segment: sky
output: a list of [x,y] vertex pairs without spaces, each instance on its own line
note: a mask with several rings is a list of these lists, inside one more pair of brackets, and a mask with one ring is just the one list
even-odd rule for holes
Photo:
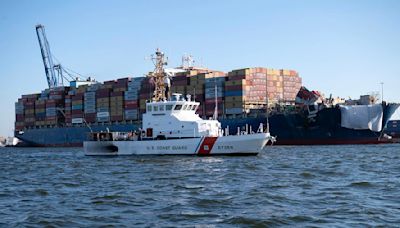
[[298,71],[306,88],[341,97],[358,99],[359,95],[382,90],[380,82],[384,82],[384,99],[391,102],[400,102],[400,1],[394,0],[278,0],[274,1],[264,0],[245,1],[223,0],[215,1],[209,0],[165,1],[137,0],[133,1],[71,0],[65,1],[25,0],[1,0],[0,8],[0,136],[12,136],[15,117],[14,103],[22,94],[37,93],[47,87],[46,79],[35,29],[35,24],[44,24],[52,53],[62,65],[84,76],[93,76],[98,82],[129,76],[142,76],[153,69],[152,63],[146,58],[158,48],[162,49],[168,57],[170,67],[181,65],[181,56],[186,53],[193,55],[198,64],[212,69],[226,71],[248,67],[265,67],[279,69],[292,69]]

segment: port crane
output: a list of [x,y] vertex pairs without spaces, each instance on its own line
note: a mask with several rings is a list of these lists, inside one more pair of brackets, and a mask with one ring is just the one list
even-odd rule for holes
[[[36,27],[36,33],[38,38],[39,44],[41,51],[42,58],[45,70],[47,82],[50,89],[64,85],[64,78],[68,81],[73,81],[78,79],[78,77],[75,77],[63,67],[59,63],[55,64],[53,58],[54,57],[51,53],[50,46],[47,39],[44,26],[39,23]],[[70,77],[68,79],[64,74],[64,73]],[[78,73],[73,72],[77,75]]]

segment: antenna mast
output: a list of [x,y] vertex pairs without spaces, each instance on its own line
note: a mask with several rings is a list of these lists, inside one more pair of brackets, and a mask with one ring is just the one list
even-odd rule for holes
[[192,55],[184,54],[182,57],[182,66],[180,66],[184,69],[188,69],[194,66],[194,62],[195,62]]
[[165,77],[164,66],[167,65],[167,61],[165,60],[164,53],[159,50],[159,48],[156,49],[155,55],[151,55],[151,58],[155,66],[154,70],[149,76],[154,78],[155,88],[153,95],[153,101],[161,101],[166,99],[165,94],[165,87],[164,83]]

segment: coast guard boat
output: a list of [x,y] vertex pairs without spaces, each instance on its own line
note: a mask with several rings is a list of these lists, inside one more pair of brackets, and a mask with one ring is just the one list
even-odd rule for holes
[[240,131],[235,135],[229,135],[229,129],[222,130],[220,121],[215,119],[203,120],[195,113],[200,103],[193,100],[188,96],[185,98],[180,94],[175,93],[168,97],[169,90],[163,66],[167,64],[164,61],[164,54],[157,50],[155,60],[156,69],[151,76],[154,77],[155,89],[152,102],[146,103],[146,111],[143,115],[142,128],[137,132],[94,132],[90,133],[90,140],[83,143],[85,155],[206,155],[255,155],[262,151],[269,141],[274,142],[275,138],[270,135],[268,127],[265,133],[262,123],[256,133],[251,128],[244,131]]

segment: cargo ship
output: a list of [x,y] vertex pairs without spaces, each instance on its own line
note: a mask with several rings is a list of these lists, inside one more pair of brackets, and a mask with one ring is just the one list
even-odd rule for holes
[[[170,93],[191,94],[193,98],[201,103],[196,113],[204,119],[208,119],[216,115],[224,129],[229,129],[230,134],[235,134],[239,131],[255,129],[262,123],[270,128],[271,135],[277,136],[277,145],[360,144],[384,143],[390,141],[390,137],[385,137],[383,130],[389,119],[397,108],[397,104],[382,104],[349,106],[329,104],[319,99],[315,92],[306,90],[301,84],[301,79],[295,70],[278,70],[259,67],[234,70],[227,73],[203,68],[189,67],[180,67],[172,70]],[[62,86],[44,90],[40,93],[24,95],[15,103],[16,113],[15,136],[27,144],[33,146],[81,146],[91,132],[111,131],[126,132],[138,130],[141,125],[141,117],[145,110],[146,103],[151,100],[155,84],[150,77],[126,77],[101,83],[90,80],[84,81],[72,81],[69,86]]]
[[[317,91],[309,91],[302,86],[302,79],[295,70],[256,67],[233,70],[227,73],[193,66],[192,56],[184,56],[181,67],[165,70],[169,92],[190,95],[200,104],[195,113],[204,119],[218,118],[223,128],[234,134],[242,131],[251,132],[262,123],[270,128],[271,135],[278,137],[277,143],[282,145],[378,143],[387,142],[390,137],[383,130],[398,104],[362,104],[358,106],[341,106],[329,99],[324,99]],[[147,102],[151,100],[155,87],[152,72],[145,77],[126,77],[99,83],[89,78],[85,80],[70,80],[69,86],[64,86],[65,74],[74,79],[76,78],[58,63],[54,63],[43,25],[38,24],[36,30],[49,88],[34,94],[22,95],[15,104],[15,136],[22,141],[22,145],[37,146],[81,146],[91,132],[111,131],[118,132],[138,131]]]

